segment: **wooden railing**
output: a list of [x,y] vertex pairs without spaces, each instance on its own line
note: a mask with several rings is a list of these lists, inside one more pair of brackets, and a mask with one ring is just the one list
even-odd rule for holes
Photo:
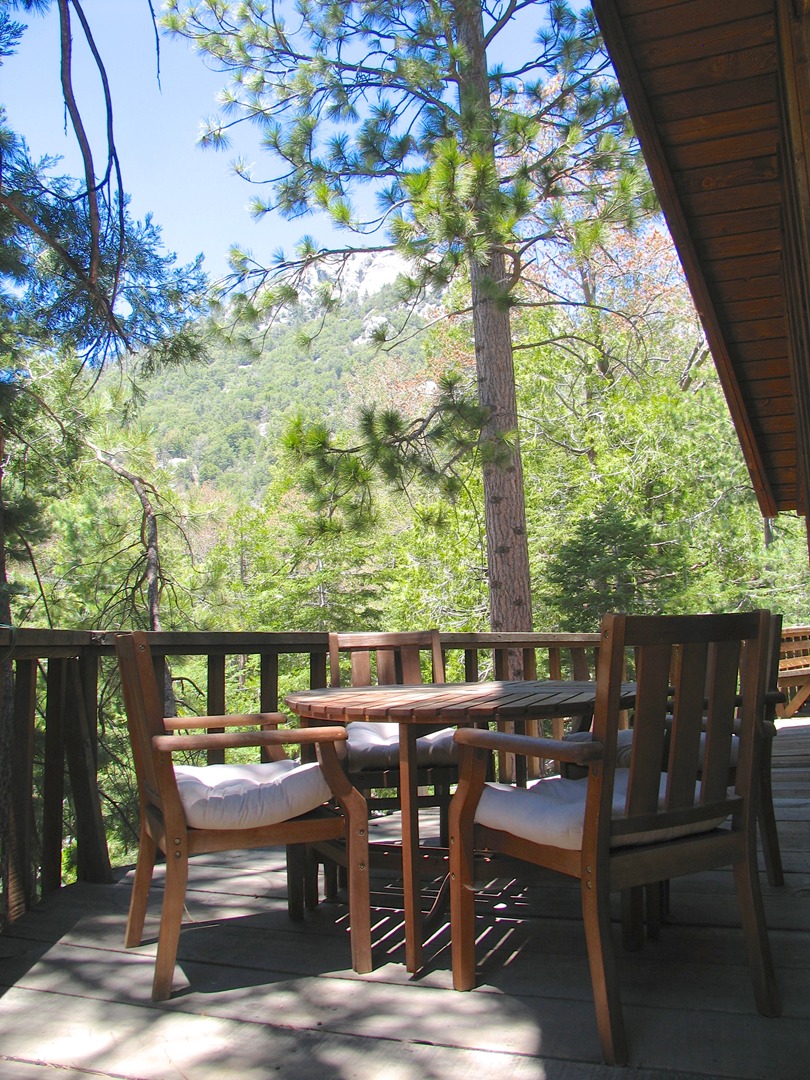
[[778,715],[785,717],[794,716],[801,708],[805,707],[810,697],[810,627],[806,626],[783,627],[779,664],[778,688],[786,694],[787,702],[777,708]]
[[[3,895],[0,899],[0,924],[10,923],[42,896],[61,887],[65,830],[75,839],[78,877],[89,882],[107,882],[112,876],[98,784],[99,702],[107,668],[114,672],[114,634],[105,632],[20,629],[0,629],[0,658],[7,673],[13,665],[14,699],[6,702],[0,730],[0,817]],[[327,633],[215,633],[151,633],[152,655],[172,667],[174,658],[205,657],[204,708],[209,716],[253,709],[276,711],[280,703],[280,659],[296,657],[303,670],[298,677],[312,687],[326,686],[328,643]],[[450,633],[441,635],[452,677],[474,682],[480,678],[593,678],[598,634],[532,634]],[[254,658],[258,661],[257,700],[250,705],[228,703],[227,658]],[[65,826],[66,778],[70,788],[72,815]]]
[[600,637],[599,633],[509,633],[482,632],[478,633],[441,633],[442,648],[447,654],[458,650],[464,653],[464,681],[478,681],[482,671],[482,652],[489,662],[485,673],[487,677],[500,680],[509,678],[516,653],[521,669],[519,677],[526,679],[538,678],[587,680],[595,677],[595,667]]

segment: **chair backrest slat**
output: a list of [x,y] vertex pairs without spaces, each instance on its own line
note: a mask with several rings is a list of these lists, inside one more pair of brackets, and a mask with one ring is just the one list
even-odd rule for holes
[[[351,677],[352,685],[357,686],[371,685],[372,681],[371,670],[371,655],[370,651],[363,650],[353,651],[350,658],[351,668]],[[332,680],[332,685],[340,685],[339,666],[337,678]]]
[[341,686],[341,656],[349,655],[352,686],[380,685],[417,684],[423,682],[421,653],[428,652],[430,659],[431,681],[439,683],[446,681],[439,631],[435,629],[426,631],[395,633],[391,632],[329,633],[330,686]]
[[779,667],[782,639],[782,624],[783,620],[781,615],[777,614],[771,616],[770,636],[768,666],[768,673],[766,687],[768,691],[776,692],[778,688]]
[[686,642],[677,652],[675,671],[671,736],[667,774],[666,806],[671,810],[694,804],[695,780],[699,770],[700,746],[703,723],[709,647],[706,642]]
[[[728,814],[729,799],[727,791],[734,732],[739,736],[739,759],[736,772],[738,790],[748,815],[755,800],[751,798],[764,711],[765,689],[773,631],[769,612],[683,617],[606,616],[602,633],[608,645],[601,657],[593,737],[606,744],[605,768],[592,779],[601,813],[608,813],[609,799],[603,786],[613,788],[618,709],[621,680],[618,650],[635,649],[637,691],[632,749],[624,815],[613,819],[599,831],[605,844],[612,834],[624,844],[637,832],[704,824],[716,806],[721,819]],[[668,752],[664,754],[667,727],[671,730]]]
[[628,814],[654,813],[658,803],[661,766],[665,749],[667,705],[669,700],[671,649],[666,645],[651,646],[636,656],[636,680],[637,688],[632,756],[626,808]]
[[[707,678],[707,706],[702,769],[701,800],[705,803],[723,798],[728,785],[737,697],[736,672],[740,666],[740,642],[730,641],[716,644],[712,653],[712,662]],[[745,677],[746,665],[742,664],[741,678]]]

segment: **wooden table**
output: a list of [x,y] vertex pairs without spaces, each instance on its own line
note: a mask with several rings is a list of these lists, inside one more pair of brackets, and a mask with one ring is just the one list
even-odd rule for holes
[[491,722],[519,722],[534,719],[587,714],[594,709],[596,683],[592,682],[547,681],[527,681],[393,686],[343,687],[295,692],[286,697],[286,704],[305,722],[340,722],[361,721],[394,722],[399,724],[399,751],[406,962],[408,972],[416,972],[421,965],[422,938],[419,869],[419,841],[416,775],[416,740],[423,731],[448,726],[468,726]]

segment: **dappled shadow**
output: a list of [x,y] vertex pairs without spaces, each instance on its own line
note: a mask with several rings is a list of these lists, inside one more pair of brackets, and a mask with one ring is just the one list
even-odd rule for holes
[[112,927],[117,934],[128,909],[129,899],[129,886],[125,879],[126,871],[116,873],[117,883],[112,885],[95,885],[79,882],[49,894],[33,908],[13,923],[0,938],[0,997],[22,980],[28,971],[40,962],[52,947],[65,939],[69,940],[77,925],[82,924],[100,937],[104,938]]
[[[262,1077],[397,1080],[447,1080],[468,1074],[515,1080],[613,1080],[617,1073],[601,1065],[577,883],[545,871],[533,876],[511,874],[499,863],[496,878],[482,883],[477,902],[478,989],[466,994],[452,991],[448,913],[438,916],[425,940],[425,964],[416,976],[405,971],[401,884],[396,873],[372,877],[374,971],[360,977],[351,970],[347,909],[343,892],[295,924],[287,918],[283,849],[200,858],[192,870],[172,999],[155,1005],[150,1000],[162,872],[158,872],[142,946],[131,951],[122,948],[130,881],[113,886],[74,886],[25,917],[2,943],[0,965],[8,988],[0,1001],[0,1059],[46,1062],[62,1068],[133,1077]],[[677,1072],[737,1078],[767,1075],[773,1080],[799,1076],[774,1048],[784,1044],[808,1060],[807,933],[796,934],[808,921],[793,887],[766,890],[766,901],[774,914],[771,935],[787,1015],[781,1021],[764,1020],[755,1011],[730,873],[713,873],[672,883],[672,922],[639,953],[623,953],[615,937],[632,1064],[673,1078]],[[440,878],[424,881],[424,907],[429,907],[441,884]]]

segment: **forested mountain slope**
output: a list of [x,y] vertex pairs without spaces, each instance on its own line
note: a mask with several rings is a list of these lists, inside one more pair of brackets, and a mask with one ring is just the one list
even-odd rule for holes
[[[371,331],[383,320],[404,314],[393,284],[386,284],[369,297],[349,291],[336,311],[323,320],[303,307],[268,331],[258,350],[235,342],[214,344],[208,364],[165,372],[149,384],[139,419],[152,432],[160,464],[171,470],[179,486],[204,483],[258,497],[267,485],[267,469],[277,458],[279,437],[287,420],[299,411],[338,427],[347,409],[346,380],[377,362],[379,350],[372,342]],[[400,343],[386,356],[403,376],[415,372],[423,365],[421,340],[417,334]],[[415,315],[408,326],[414,331],[425,320]],[[301,339],[317,334],[310,346]]]

